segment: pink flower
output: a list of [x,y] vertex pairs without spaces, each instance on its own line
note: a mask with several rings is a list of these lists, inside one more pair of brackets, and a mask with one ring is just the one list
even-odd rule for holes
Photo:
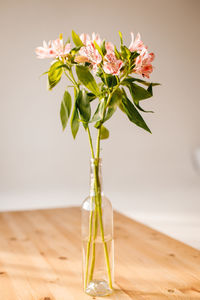
[[110,42],[106,42],[105,45],[106,50],[107,54],[110,53],[114,53],[114,45]]
[[104,65],[103,63],[103,68],[105,72],[105,73],[115,75],[119,75],[121,67],[122,67],[123,63],[123,61],[117,59],[114,53],[108,51],[108,52],[105,56]]
[[139,52],[143,50],[143,48],[147,48],[146,47],[142,41],[141,42],[141,38],[140,33],[138,33],[134,41],[134,35],[132,31],[131,34],[132,39],[131,43],[129,47],[129,50],[132,52],[136,51]]
[[44,40],[43,43],[43,47],[37,47],[35,51],[37,55],[37,56],[39,59],[50,58],[55,58],[56,54],[54,50],[52,48],[52,44],[50,40],[48,43],[48,45]]
[[98,33],[94,33],[93,31],[92,35],[92,39],[93,43],[95,41],[100,47],[102,43],[102,41],[99,34]]
[[152,72],[153,70],[152,61],[153,61],[155,56],[154,53],[149,53],[147,50],[147,48],[141,40],[141,37],[139,33],[137,35],[134,41],[134,35],[135,34],[131,33],[132,40],[130,45],[129,48],[130,51],[133,52],[135,51],[140,54],[136,59],[135,63],[135,67],[133,71],[134,72],[143,76],[149,78],[149,76]]
[[105,73],[115,75],[119,75],[121,67],[122,67],[123,63],[123,61],[117,59],[114,52],[114,45],[110,42],[106,42],[105,45],[106,50],[106,54],[104,58],[103,71],[104,69]]
[[63,40],[64,39],[60,38],[58,39],[57,39],[53,41],[52,42],[52,48],[55,52],[56,54],[56,58],[59,58],[66,57],[67,53],[68,55],[71,49],[71,44],[69,43],[68,42],[65,46]]
[[83,44],[86,45],[90,42],[91,42],[91,39],[89,35],[88,34],[82,33],[80,36],[80,38]]
[[92,36],[92,37],[91,39],[89,34],[82,33],[80,36],[80,38],[83,44],[86,46],[90,43],[95,41],[99,46],[102,44],[102,41],[99,34],[98,33],[94,33],[93,31]]
[[48,42],[48,45],[44,40],[43,43],[43,47],[37,47],[35,51],[39,59],[47,58],[59,58],[66,57],[66,55],[70,52],[71,48],[71,44],[69,43],[68,42],[65,46],[63,42],[62,35],[61,38],[51,41]]
[[155,57],[154,53],[149,53],[146,48],[143,48],[140,54],[136,59],[135,65],[136,65],[133,71],[134,72],[143,76],[149,78],[149,76],[152,72],[153,71],[153,67],[152,64],[151,64]]
[[78,62],[88,62],[92,64],[94,72],[96,72],[97,68],[97,65],[101,63],[102,59],[102,58],[98,51],[95,47],[93,43],[94,42],[87,42],[87,45],[81,48],[79,51],[80,56],[77,56],[75,60]]
[[79,53],[80,55],[75,58],[75,60],[77,63],[81,63],[88,62],[92,64],[93,70],[96,73],[98,65],[102,60],[102,58],[100,54],[94,45],[94,41],[100,46],[102,42],[98,33],[94,33],[93,31],[92,35],[92,39],[88,34],[82,33],[80,36],[80,38],[84,45],[79,51]]

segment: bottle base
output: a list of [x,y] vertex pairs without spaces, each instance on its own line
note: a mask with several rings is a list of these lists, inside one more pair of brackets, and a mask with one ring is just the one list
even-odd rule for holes
[[112,294],[113,290],[109,287],[108,283],[104,280],[92,280],[94,281],[90,281],[86,289],[85,288],[85,293],[86,293],[91,296],[96,296],[100,297],[107,296],[111,294]]

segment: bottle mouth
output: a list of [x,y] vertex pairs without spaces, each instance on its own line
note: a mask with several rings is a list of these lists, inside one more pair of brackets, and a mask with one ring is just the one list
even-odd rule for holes
[[96,159],[98,158],[91,158],[90,161],[91,165],[100,164],[102,163],[102,158]]

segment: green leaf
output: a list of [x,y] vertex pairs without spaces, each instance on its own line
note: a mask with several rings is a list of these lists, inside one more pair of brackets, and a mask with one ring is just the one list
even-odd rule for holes
[[101,45],[101,49],[104,56],[106,54],[105,41],[104,39]]
[[78,111],[76,106],[75,105],[72,113],[71,122],[71,128],[72,134],[75,140],[79,127],[80,123],[79,120]]
[[139,110],[148,113],[153,113],[153,111],[147,111],[142,108],[139,103],[142,100],[148,99],[148,98],[152,97],[152,85],[150,84],[147,90],[140,86],[134,83],[129,82],[127,83],[127,87],[128,87],[134,103]]
[[100,76],[104,84],[105,84],[109,87],[113,87],[117,85],[117,80],[116,76],[114,76],[110,74],[105,74],[105,73],[103,74],[102,72],[101,76]]
[[81,40],[78,34],[74,33],[76,32],[72,30],[72,39],[74,43],[77,47],[80,47],[84,46],[84,45]]
[[129,85],[130,89],[130,92],[133,98],[133,100],[138,101],[139,101],[152,97],[152,94],[147,90],[142,87],[137,85],[133,83]]
[[136,51],[132,52],[131,51],[130,60],[132,61],[136,59],[134,58],[137,58],[140,54]]
[[154,113],[154,111],[151,111],[145,110],[140,106],[139,102],[134,102],[135,106],[141,111],[147,113]]
[[95,47],[98,51],[101,56],[103,57],[104,56],[102,51],[100,47],[96,42],[95,39],[93,42]]
[[79,95],[79,90],[78,92],[75,88],[75,100],[73,109],[71,119],[71,128],[72,134],[75,140],[80,124],[79,119],[79,117],[77,105],[77,98]]
[[[50,91],[54,86],[56,86],[59,81],[60,81],[63,71],[62,66],[61,68],[62,63],[61,61],[56,61],[56,62],[52,64],[48,72],[48,83],[49,87],[48,87]],[[59,66],[60,68],[58,68]]]
[[64,102],[67,110],[68,112],[68,116],[70,116],[71,109],[72,103],[71,96],[69,92],[67,91],[65,91],[63,99]]
[[103,114],[106,103],[105,99],[103,99],[105,98],[101,99],[99,107],[99,114],[101,118],[103,118]]
[[64,68],[68,70],[70,70],[70,67],[66,64],[63,64],[59,65],[57,68],[56,66],[56,70],[60,68]]
[[121,100],[123,95],[121,90],[119,89],[120,88],[116,89],[114,93],[113,93],[110,101],[109,106],[117,106]]
[[125,59],[129,60],[131,56],[131,52],[126,46],[122,45],[121,48],[121,56]]
[[107,128],[103,126],[101,126],[101,130],[100,137],[101,141],[103,139],[107,139],[109,136],[109,132]]
[[87,95],[89,99],[90,103],[91,102],[95,99],[96,99],[96,96],[92,93],[88,92],[90,93],[87,93]]
[[123,85],[127,85],[127,83],[131,83],[135,81],[140,83],[144,85],[149,87],[150,85],[155,86],[157,86],[161,84],[159,83],[154,83],[148,82],[144,80],[137,78],[132,77],[128,77],[124,79],[121,83]]
[[60,116],[63,129],[64,130],[66,128],[69,117],[70,116],[72,100],[71,102],[71,96],[68,91],[65,91],[62,102],[61,101]]
[[77,99],[77,104],[81,117],[82,120],[86,122],[88,122],[90,120],[91,112],[90,101],[86,91],[85,90],[84,88],[83,90],[79,92],[79,95]]
[[40,75],[41,76],[48,74],[49,70],[45,72]]
[[148,88],[147,90],[153,97],[153,94],[152,83],[151,83]]
[[63,130],[66,128],[68,119],[68,113],[64,104],[62,100],[60,110],[60,117],[62,125]]
[[113,94],[109,104],[108,107],[105,118],[104,118],[103,122],[105,122],[110,119],[115,112],[117,108],[117,107],[121,101],[122,99],[122,95],[123,95],[121,90],[119,89],[117,89]]
[[115,45],[114,48],[115,55],[117,59],[121,59],[121,57],[119,52],[116,47]]
[[73,47],[75,48],[71,49],[71,53],[70,51],[72,57],[75,56],[76,53],[80,50],[81,46],[77,47]]
[[100,121],[103,117],[103,113],[105,106],[105,99],[102,99],[98,105],[96,110],[90,122],[91,122],[91,123]]
[[95,112],[90,122],[91,123],[96,122],[100,120],[101,120],[101,118],[99,114],[99,111],[100,103],[99,103]]
[[115,112],[117,108],[116,106],[111,107],[113,106],[109,107],[108,107],[105,118],[104,117],[104,122],[105,122],[110,119]]
[[77,65],[76,67],[76,71],[78,78],[83,85],[90,90],[93,94],[98,95],[100,93],[99,90],[98,86],[94,78],[88,68],[88,67]]
[[124,95],[124,97],[122,99],[121,105],[119,105],[119,106],[126,115],[128,116],[129,120],[138,126],[151,133],[151,132],[147,125],[143,119],[142,117],[134,106],[128,98]]

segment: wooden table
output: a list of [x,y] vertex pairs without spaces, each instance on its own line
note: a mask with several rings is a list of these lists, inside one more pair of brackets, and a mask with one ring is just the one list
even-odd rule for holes
[[[83,293],[81,279],[81,251],[80,228],[80,209],[72,207],[63,209],[11,212],[0,213],[0,300],[84,300],[92,298]],[[120,214],[115,212],[115,266],[116,289],[113,295],[104,299],[124,300],[128,299],[143,300],[181,299],[194,300],[200,299],[200,252],[188,246]]]

